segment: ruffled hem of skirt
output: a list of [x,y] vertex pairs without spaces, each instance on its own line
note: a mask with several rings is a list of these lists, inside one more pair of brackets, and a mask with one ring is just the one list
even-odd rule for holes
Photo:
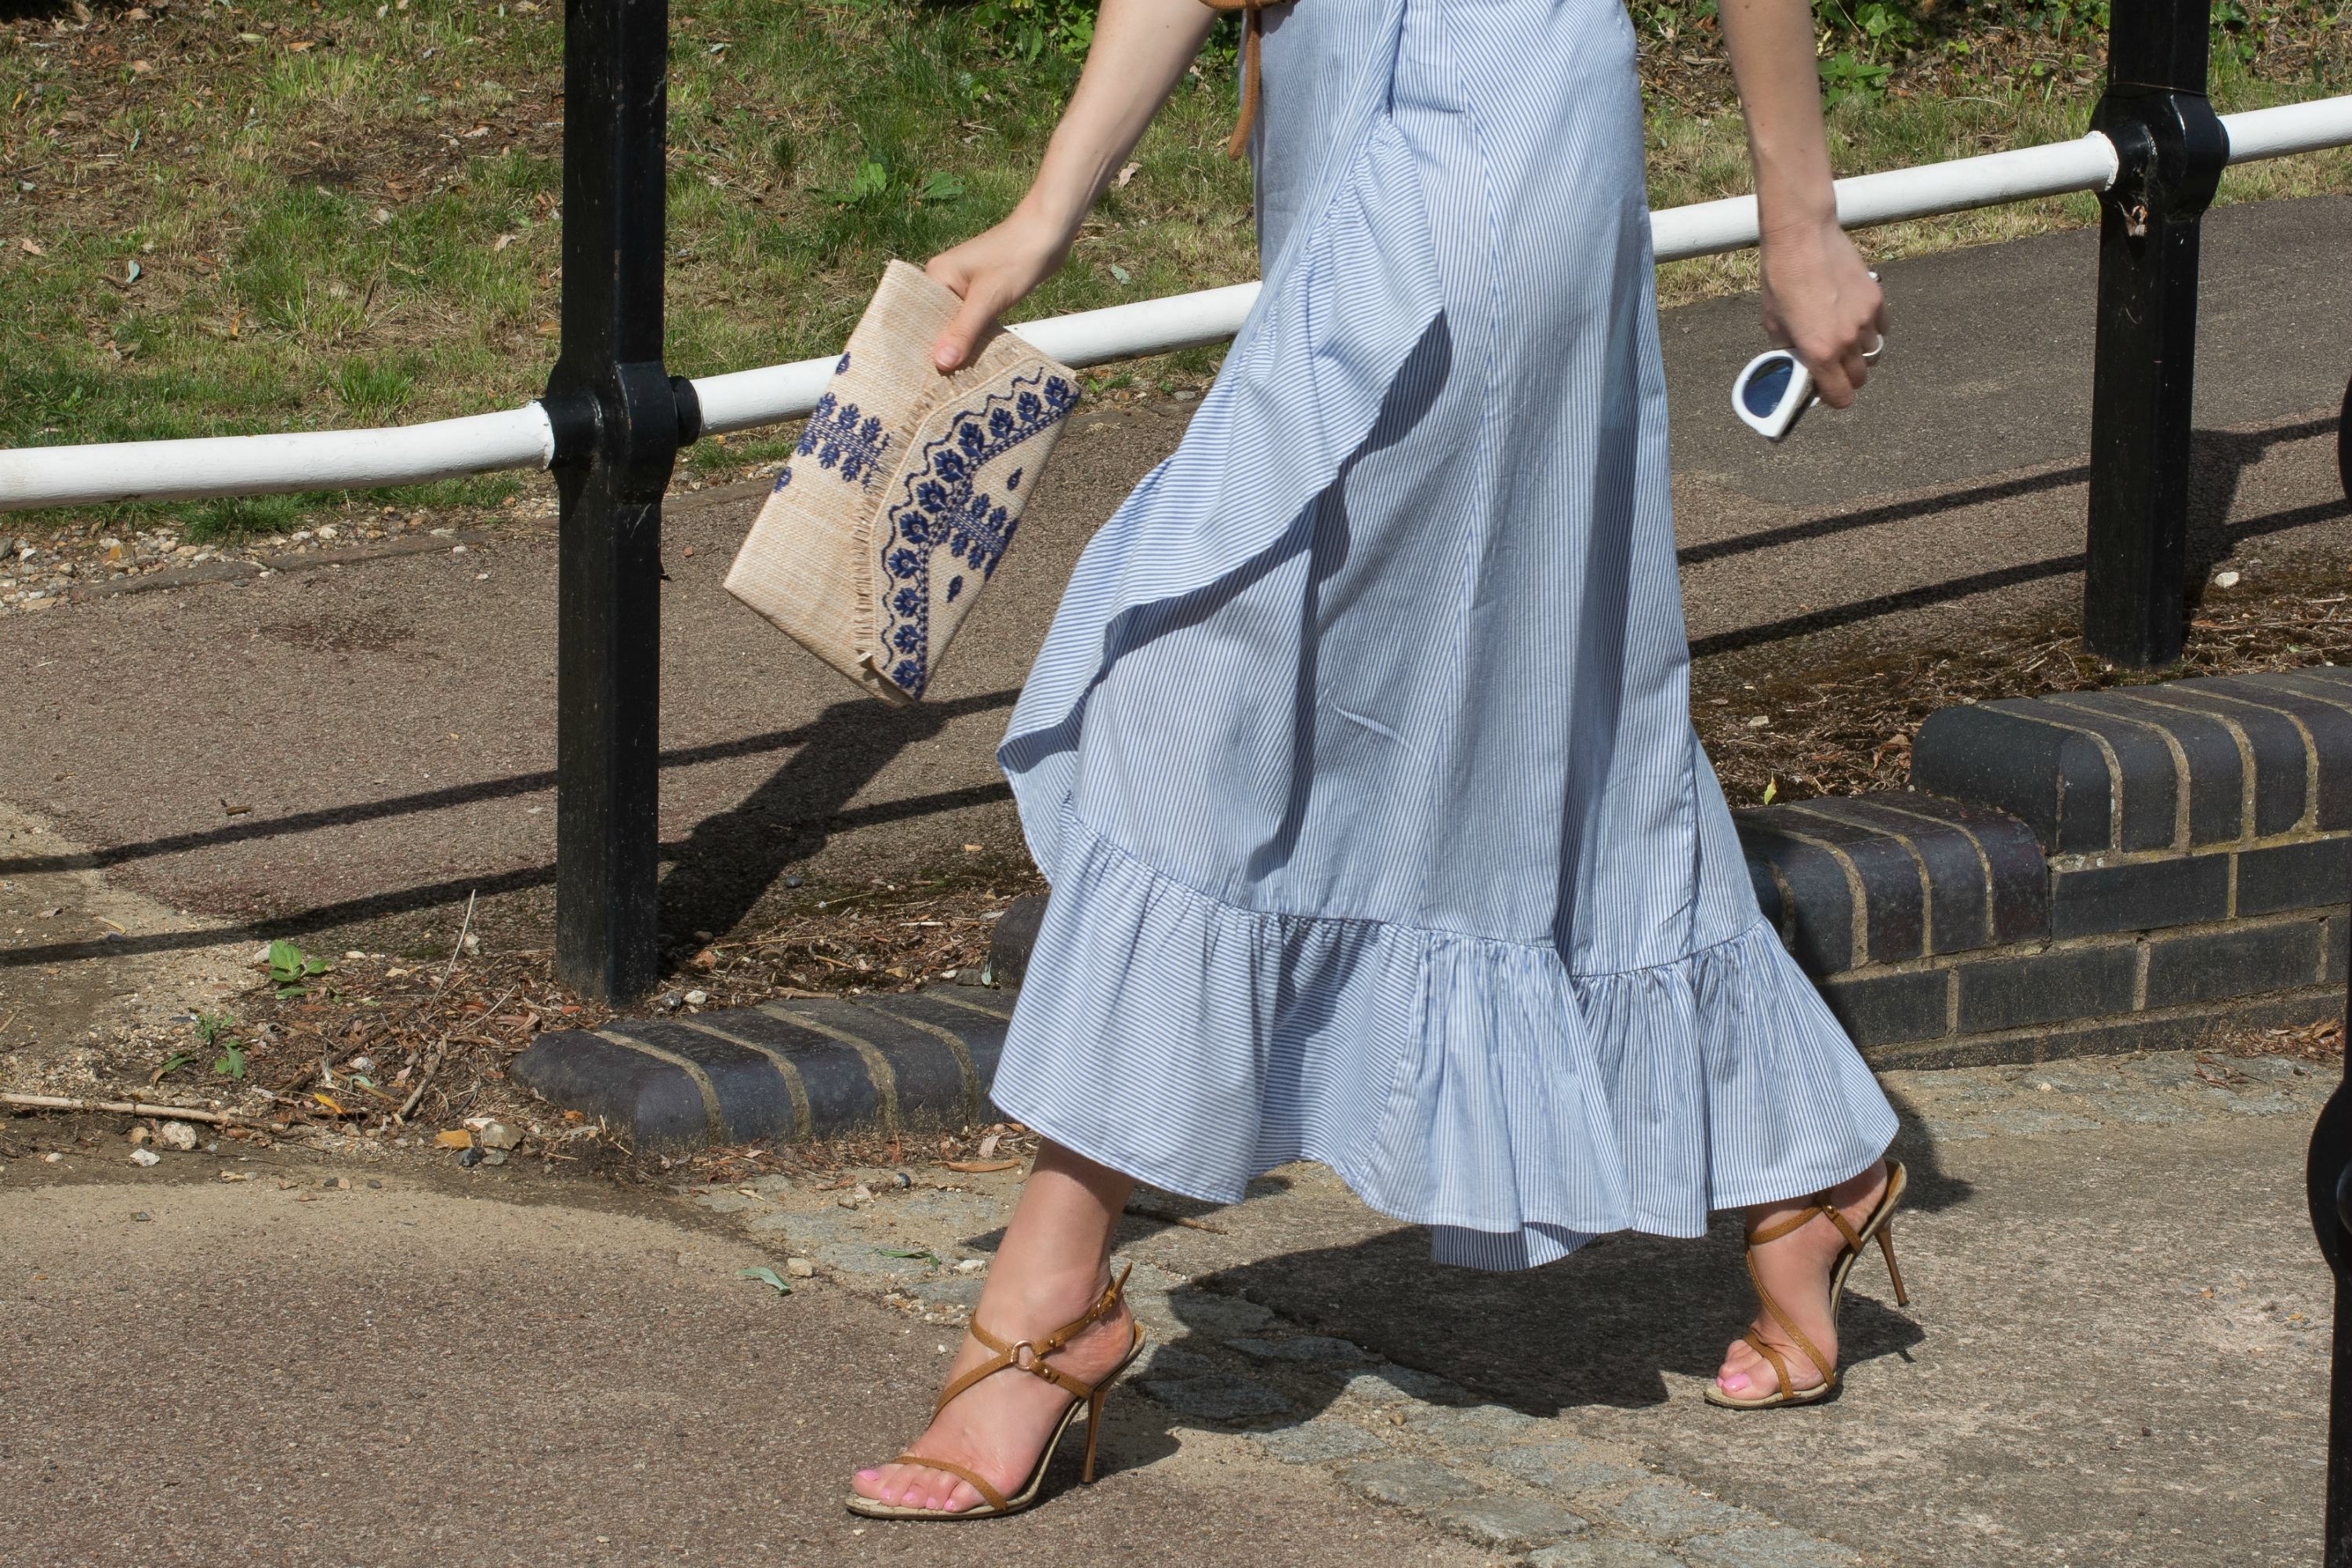
[[1865,1064],[1767,922],[1756,922],[1666,963],[1607,973],[1572,974],[1550,943],[1512,942],[1369,920],[1297,916],[1237,908],[1171,879],[1091,831],[1061,802],[1050,898],[992,1092],[1003,1112],[1076,1152],[1163,1189],[1214,1203],[1240,1202],[1252,1177],[1297,1159],[1324,1163],[1374,1210],[1434,1229],[1438,1260],[1491,1268],[1528,1268],[1560,1258],[1594,1236],[1628,1229],[1684,1237],[1703,1235],[1709,1212],[1807,1194],[1863,1170],[1886,1148],[1897,1122]]

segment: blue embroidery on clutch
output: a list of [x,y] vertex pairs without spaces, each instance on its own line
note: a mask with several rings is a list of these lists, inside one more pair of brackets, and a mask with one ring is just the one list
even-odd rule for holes
[[[928,682],[929,575],[935,552],[941,550],[986,580],[1012,541],[1018,517],[979,487],[976,475],[990,463],[1061,421],[1077,403],[1078,392],[1065,377],[1040,370],[1010,395],[992,395],[982,408],[966,412],[947,434],[927,445],[908,480],[903,499],[886,512],[882,560],[886,572],[900,585],[881,601],[887,619],[879,630],[885,647],[902,656],[887,671],[890,680],[911,696],[920,697]],[[951,580],[947,599],[952,603],[965,581],[961,574]],[[1013,489],[1023,470],[1016,469],[1006,488]]]
[[863,416],[856,403],[843,404],[829,391],[814,405],[795,451],[800,456],[814,456],[823,468],[836,469],[843,479],[869,489],[879,469],[879,460],[892,440],[883,430],[879,417]]

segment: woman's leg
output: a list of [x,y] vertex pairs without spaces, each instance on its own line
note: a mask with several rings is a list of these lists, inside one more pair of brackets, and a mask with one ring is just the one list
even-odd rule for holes
[[[1811,1223],[1754,1249],[1754,1263],[1764,1287],[1806,1337],[1835,1365],[1838,1348],[1829,1289],[1830,1274],[1845,1244],[1840,1233],[1824,1216],[1815,1215]],[[1716,1380],[1727,1394],[1755,1398],[1774,1392],[1779,1382],[1770,1364],[1744,1338],[1732,1343]],[[1830,1198],[1843,1216],[1857,1227],[1879,1204],[1890,1175],[1883,1158],[1831,1190]],[[1753,1328],[1788,1361],[1790,1375],[1800,1388],[1824,1381],[1832,1367],[1817,1367],[1760,1305]],[[1811,1206],[1810,1195],[1747,1209],[1746,1228],[1751,1233]]]
[[[1106,1288],[1112,1236],[1133,1184],[1130,1178],[1048,1142],[1042,1147],[994,1259],[973,1320],[1003,1340],[1041,1337],[1086,1313]],[[1005,1495],[1021,1488],[1070,1397],[1046,1380],[1018,1373],[1002,1373],[981,1382],[941,1410],[907,1453],[945,1459],[975,1470]],[[853,1489],[862,1496],[907,1506],[961,1511],[982,1501],[972,1488],[950,1474],[918,1465],[894,1463],[856,1472]],[[1118,1365],[1131,1345],[1131,1314],[1125,1304],[1078,1335],[1051,1363],[1083,1382],[1093,1384]],[[968,1335],[942,1384],[989,1359],[992,1352]]]

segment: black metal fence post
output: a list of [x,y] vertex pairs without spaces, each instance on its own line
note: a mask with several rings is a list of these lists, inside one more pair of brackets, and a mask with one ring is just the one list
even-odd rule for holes
[[2348,499],[2352,499],[2352,384],[2347,384],[2346,396],[2339,417],[2337,457],[2339,478]]
[[2130,668],[2158,668],[2179,658],[2183,637],[2193,377],[2200,222],[2228,157],[2227,133],[2204,96],[2209,56],[2210,0],[2126,0],[2112,11],[2108,85],[2092,120],[2117,146],[2122,169],[2103,203],[2084,634],[2090,649]]
[[663,365],[667,0],[566,0],[562,346],[543,401],[557,431],[555,471],[561,492],[556,957],[558,975],[583,993],[614,1001],[642,994],[657,978],[657,770],[660,504],[679,445],[693,438],[699,420],[689,385],[668,378]]
[[2324,1568],[2352,1568],[2352,1052],[2347,1052],[2347,1074],[2321,1112],[2310,1143],[2306,1173],[2309,1210],[2315,1232],[2335,1279]]

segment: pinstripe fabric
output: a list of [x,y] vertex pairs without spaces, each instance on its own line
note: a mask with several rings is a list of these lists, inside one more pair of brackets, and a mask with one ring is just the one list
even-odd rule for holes
[[1620,1227],[1697,1236],[1710,1209],[1810,1192],[1865,1166],[1893,1136],[1895,1119],[1849,1041],[1761,919],[1717,784],[1689,723],[1631,28],[1616,0],[1314,0],[1268,10],[1255,153],[1266,288],[1182,443],[1101,530],[1080,562],[1000,750],[1033,850],[1055,887],[994,1084],[1004,1110],[1079,1152],[1174,1192],[1234,1202],[1255,1173],[1297,1157],[1327,1162],[1375,1208],[1435,1227],[1443,1260],[1525,1268]]

